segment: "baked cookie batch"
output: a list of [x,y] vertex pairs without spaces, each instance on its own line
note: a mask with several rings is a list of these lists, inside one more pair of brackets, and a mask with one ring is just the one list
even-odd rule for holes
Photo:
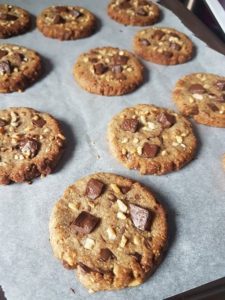
[[[75,269],[78,278],[89,291],[111,290],[139,285],[151,274],[159,263],[166,248],[168,237],[168,228],[165,210],[148,189],[136,182],[118,175],[107,173],[95,173],[79,180],[67,188],[60,200],[54,206],[49,223],[50,241],[54,254],[62,263],[65,268]],[[143,174],[161,175],[181,168],[194,158],[197,146],[197,141],[190,122],[186,117],[191,117],[198,123],[218,127],[225,127],[225,77],[206,73],[195,73],[184,76],[177,82],[172,95],[180,113],[150,104],[141,104],[124,109],[112,118],[108,125],[107,138],[112,155],[125,167],[136,170]],[[89,92],[100,95],[112,96],[130,93],[144,82],[144,67],[138,57],[156,64],[167,65],[183,64],[193,58],[194,45],[186,35],[172,28],[152,26],[139,31],[134,35],[133,48],[135,54],[124,49],[115,48],[110,46],[92,49],[78,57],[73,68],[74,78],[80,87]],[[15,107],[0,110],[0,184],[8,184],[12,182],[29,182],[36,177],[45,176],[52,172],[64,151],[66,140],[58,122],[51,115],[29,108]],[[95,31],[97,19],[88,9],[77,6],[51,6],[44,9],[37,18],[37,27],[45,37],[62,40],[73,40],[91,36]],[[21,92],[38,79],[42,70],[41,58],[38,53],[25,47],[5,43],[0,45],[0,93]],[[109,17],[121,24],[135,26],[148,26],[156,23],[160,18],[160,8],[149,0],[111,0],[107,9]],[[24,33],[30,28],[30,14],[21,8],[6,4],[0,4],[0,39]],[[225,167],[225,156],[222,161]]]

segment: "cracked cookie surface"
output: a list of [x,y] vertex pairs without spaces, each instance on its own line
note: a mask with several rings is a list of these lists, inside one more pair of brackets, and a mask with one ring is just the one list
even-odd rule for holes
[[172,65],[184,63],[192,58],[193,56],[194,47],[192,41],[184,34],[172,28],[156,27],[151,27],[137,32],[134,38],[134,52],[144,59],[150,61],[154,63],[166,65]]
[[178,170],[192,159],[195,153],[196,147],[196,139],[193,132],[191,124],[185,117],[170,110],[152,105],[144,104],[140,104],[134,107],[130,107],[125,109],[114,117],[109,124],[107,135],[110,149],[114,157],[126,167],[130,169],[137,169],[142,174],[152,174],[159,175]]
[[6,38],[17,35],[23,33],[29,29],[31,24],[30,15],[27,11],[19,7],[11,5],[5,4],[0,4],[0,38]]
[[160,14],[160,10],[158,6],[152,2],[151,1],[141,0],[112,0],[108,6],[108,15],[114,20],[125,25],[141,26],[145,26],[153,24],[159,20]]
[[0,93],[6,93],[10,92],[23,91],[27,87],[33,82],[37,80],[41,73],[41,59],[39,55],[34,51],[30,49],[18,45],[8,44],[1,44],[0,47]]
[[192,116],[195,121],[202,124],[210,126],[221,127],[225,127],[225,77],[213,74],[205,73],[193,73],[183,77],[177,82],[173,92],[173,98],[180,112],[186,116]]
[[95,31],[96,27],[96,18],[91,12],[86,9],[82,7],[76,6],[51,6],[44,9],[37,18],[37,26],[40,31],[47,37],[63,40],[73,40],[86,37],[91,35]]
[[65,190],[64,194],[54,207],[50,220],[50,240],[54,254],[63,264],[67,269],[77,269],[78,279],[83,283],[85,287],[93,291],[117,289],[141,284],[160,262],[162,254],[167,242],[167,225],[165,212],[163,208],[149,191],[138,183],[126,178],[111,173],[95,173],[79,180]]
[[137,88],[143,81],[143,67],[139,60],[130,52],[116,48],[108,47],[99,48],[93,49],[86,53],[80,55],[74,67],[74,77],[75,79],[81,87],[91,93],[109,96],[120,95],[128,93]]
[[52,171],[62,154],[65,142],[65,138],[61,130],[57,121],[53,117],[46,113],[42,113],[29,108],[18,108],[14,107],[0,111],[0,184],[7,184],[11,182],[18,182],[31,181],[32,179],[41,175],[47,175],[52,172]]

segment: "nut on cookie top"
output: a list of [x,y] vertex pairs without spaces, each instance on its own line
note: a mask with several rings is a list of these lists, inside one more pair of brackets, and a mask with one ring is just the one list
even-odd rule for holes
[[50,241],[55,255],[62,261],[64,266],[68,268],[77,268],[78,278],[87,288],[94,291],[115,289],[138,285],[143,282],[147,274],[152,271],[158,263],[167,242],[167,224],[164,210],[151,193],[138,183],[117,175],[106,173],[96,173],[81,179],[67,189],[62,197],[56,204],[53,210],[50,221]]
[[143,174],[164,174],[171,171],[180,169],[184,165],[191,160],[195,152],[196,146],[196,139],[193,132],[191,124],[185,117],[167,109],[145,104],[141,104],[134,107],[127,108],[114,117],[109,124],[107,138],[108,136],[109,145],[113,155],[123,164],[130,169],[137,169]]
[[191,40],[184,34],[172,28],[162,27],[151,27],[140,31],[135,35],[134,42],[134,49],[136,53],[145,59],[159,64],[176,64],[183,63],[192,58],[193,52],[193,44]]
[[11,181],[18,182],[29,181],[42,174],[46,175],[50,173],[60,157],[64,147],[65,142],[65,138],[56,120],[46,113],[41,113],[30,108],[14,108],[0,110],[0,184],[6,184]]
[[75,78],[81,85],[85,85],[84,88],[92,92],[108,95],[119,95],[128,92],[132,90],[143,81],[143,66],[139,61],[131,52],[117,48],[109,47],[98,48],[92,49],[88,52],[81,55],[78,59],[75,65],[74,70],[74,74]]
[[126,25],[135,25],[144,26],[149,25],[154,23],[159,19],[160,11],[158,6],[152,2],[151,1],[141,0],[113,0],[109,3],[108,8],[108,13],[110,17],[119,22]]
[[179,109],[183,114],[187,116],[192,116],[199,123],[211,126],[221,127],[225,127],[225,77],[214,74],[206,73],[192,73],[181,78],[176,84],[175,88],[173,92],[173,98]]
[[0,4],[0,38],[6,38],[21,33],[27,29],[29,29],[28,28],[30,24],[30,16],[28,12],[21,8],[13,5],[4,4]]

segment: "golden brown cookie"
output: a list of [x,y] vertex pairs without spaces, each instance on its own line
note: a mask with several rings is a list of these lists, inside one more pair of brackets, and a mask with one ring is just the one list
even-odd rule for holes
[[193,57],[193,44],[191,40],[184,34],[176,30],[171,28],[156,27],[152,27],[140,31],[135,35],[134,40],[134,52],[144,59],[150,61],[154,63],[166,65],[172,65],[184,63],[189,60]]
[[21,182],[30,181],[34,178],[41,175],[46,175],[50,174],[60,158],[64,148],[65,138],[61,130],[57,121],[53,117],[46,113],[41,113],[30,108],[15,107],[7,109],[0,110],[0,184],[7,184],[11,182]]
[[50,240],[54,254],[63,264],[68,269],[77,269],[78,277],[85,287],[93,291],[118,289],[141,284],[153,271],[160,261],[167,242],[167,225],[165,212],[163,208],[149,191],[138,183],[117,175],[106,173],[95,173],[79,180],[67,188],[60,200],[56,204],[50,217]]
[[82,7],[76,6],[51,6],[44,9],[37,18],[37,26],[40,31],[47,37],[63,40],[73,40],[86,37],[91,35],[95,31],[96,27],[96,18],[91,12],[86,9]]
[[158,6],[152,2],[151,1],[141,0],[113,0],[109,3],[108,8],[108,15],[114,20],[125,25],[144,26],[150,25],[153,24],[158,21],[158,20],[160,16],[160,10]]
[[113,118],[109,124],[107,137],[112,154],[126,167],[130,169],[135,169],[139,170],[141,174],[150,174],[161,175],[179,169],[189,162],[194,156],[196,148],[196,139],[193,132],[191,124],[186,118],[170,110],[146,104],[140,104],[133,107],[127,108],[115,116]]
[[33,82],[37,80],[41,73],[41,58],[37,53],[32,50],[18,45],[6,44],[1,44],[0,47],[0,93],[5,93],[17,91],[23,91],[27,87]]
[[107,47],[93,49],[86,53],[80,55],[74,67],[74,77],[81,87],[91,93],[109,96],[120,95],[128,93],[137,88],[143,81],[143,67],[139,60],[131,53],[126,50],[121,50],[117,48]]
[[0,4],[0,38],[6,38],[17,35],[23,33],[29,29],[31,24],[30,14],[28,12],[21,8],[16,6],[5,4]]
[[173,98],[180,112],[186,116],[192,116],[195,121],[202,124],[210,126],[221,127],[225,127],[225,77],[213,74],[205,73],[194,73],[185,76],[178,81],[173,92]]

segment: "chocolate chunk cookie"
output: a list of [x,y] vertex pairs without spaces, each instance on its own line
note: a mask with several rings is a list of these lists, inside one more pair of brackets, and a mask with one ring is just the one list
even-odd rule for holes
[[193,132],[191,124],[186,118],[174,112],[164,108],[160,108],[153,105],[141,104],[134,107],[127,108],[114,117],[109,124],[107,137],[112,154],[126,167],[130,169],[135,169],[139,170],[141,174],[152,174],[161,175],[181,168],[193,158],[196,148],[196,139]]
[[144,26],[150,25],[153,24],[158,21],[160,14],[160,10],[158,6],[152,2],[151,1],[141,0],[112,0],[108,6],[108,15],[114,20],[125,25]]
[[9,44],[1,44],[0,47],[0,93],[5,93],[17,91],[23,91],[27,87],[33,82],[37,80],[41,73],[41,60],[39,55],[34,51],[21,46]]
[[91,35],[94,31],[96,27],[96,18],[91,12],[86,9],[82,7],[74,6],[50,6],[42,11],[37,18],[37,26],[40,31],[47,37],[63,40],[73,40],[86,37]]
[[221,127],[225,127],[225,77],[213,74],[205,73],[194,73],[185,76],[178,81],[173,92],[173,98],[180,112],[186,116],[192,116],[195,121],[202,124],[210,126]]
[[67,269],[77,269],[77,276],[87,289],[94,291],[118,289],[141,284],[159,263],[167,242],[167,223],[164,209],[149,191],[138,183],[117,175],[106,173],[95,173],[79,180],[65,190],[64,194],[54,207],[50,220],[50,240],[54,254]]
[[57,121],[51,116],[45,113],[41,113],[30,108],[14,108],[0,110],[0,184],[7,184],[11,182],[19,182],[30,181],[34,178],[41,175],[47,175],[51,172],[61,156],[64,147],[65,139]]
[[23,9],[19,7],[11,5],[5,4],[0,4],[0,38],[6,38],[17,35],[27,31],[30,27],[31,22],[29,13]]
[[140,85],[143,81],[143,66],[133,54],[125,50],[121,50],[117,48],[107,47],[91,49],[88,53],[81,54],[74,67],[74,77],[80,86],[89,92],[97,94],[109,96],[126,94],[132,91]]
[[134,38],[134,52],[144,59],[158,64],[169,65],[181,64],[191,59],[193,55],[193,43],[186,35],[171,28],[153,27],[137,32]]

